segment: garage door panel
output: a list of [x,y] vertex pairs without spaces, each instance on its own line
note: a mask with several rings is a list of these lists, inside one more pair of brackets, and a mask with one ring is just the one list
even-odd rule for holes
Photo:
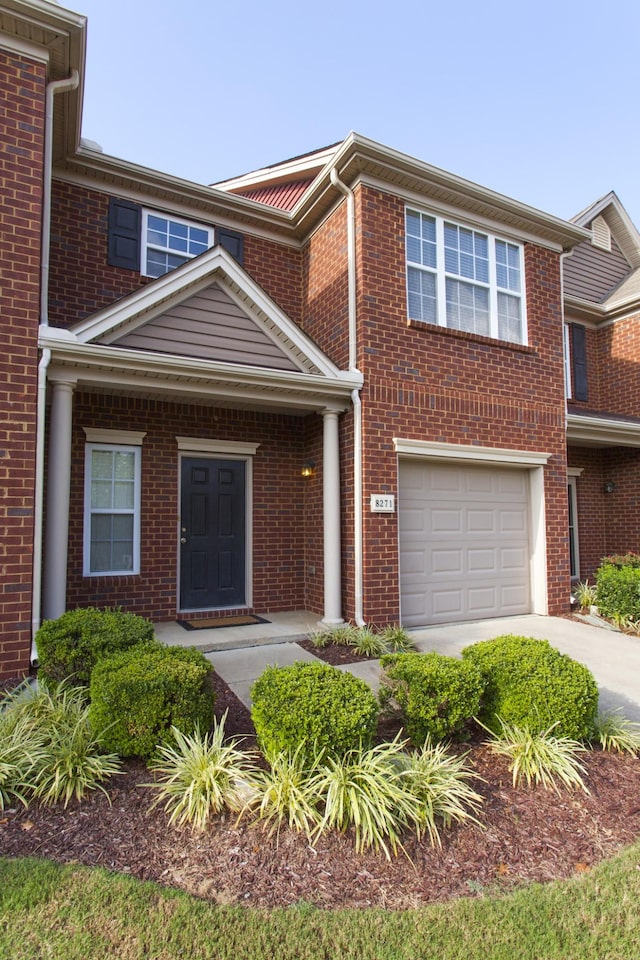
[[[431,550],[431,570],[434,575],[443,574],[449,575],[453,574],[462,575],[464,572],[464,560],[463,551],[459,549],[436,549]],[[425,563],[423,570],[427,568]]]
[[465,528],[468,533],[473,534],[479,533],[484,534],[495,534],[496,530],[496,521],[495,510],[485,509],[466,509],[466,523]]
[[399,501],[401,603],[402,620],[407,626],[526,613],[530,611],[529,487],[526,470],[401,461]]
[[[460,589],[433,590],[431,600],[431,604],[435,617],[442,619],[459,619],[464,611],[464,590]],[[420,609],[420,613],[424,612]]]
[[524,545],[520,547],[510,548],[500,548],[499,566],[506,573],[510,571],[523,573],[528,571],[529,566],[528,545]]
[[481,587],[470,587],[467,591],[467,612],[474,618],[480,618],[488,616],[492,616],[498,601],[498,589],[494,586],[485,585]]
[[499,529],[501,534],[517,533],[521,535],[527,532],[527,517],[521,508],[518,510],[512,510],[502,509],[498,511],[499,523]]
[[408,582],[413,574],[417,575],[417,583],[422,580],[424,571],[426,568],[426,549],[421,549],[417,550],[413,549],[408,549],[404,551],[403,570]]
[[466,553],[467,557],[467,571],[470,573],[487,573],[491,574],[496,568],[498,561],[496,549],[485,548],[479,549],[470,548]]
[[433,533],[441,533],[446,532],[457,533],[461,533],[463,529],[463,519],[461,510],[454,510],[432,509],[428,511],[429,520],[425,526]]

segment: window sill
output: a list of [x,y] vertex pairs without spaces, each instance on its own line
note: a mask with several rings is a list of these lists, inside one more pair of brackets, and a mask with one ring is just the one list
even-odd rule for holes
[[533,355],[537,353],[536,349],[531,346],[480,335],[425,322],[419,320],[409,319],[407,323],[408,327],[412,329],[421,330],[431,333],[436,333],[445,336],[483,344],[501,349],[509,349],[516,352]]

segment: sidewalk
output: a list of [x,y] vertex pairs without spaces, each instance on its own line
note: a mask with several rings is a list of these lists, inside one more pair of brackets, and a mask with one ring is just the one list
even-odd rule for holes
[[[551,644],[588,667],[593,673],[600,688],[600,707],[605,710],[620,708],[628,719],[640,722],[640,639],[570,619],[529,615],[524,616],[422,628],[411,631],[418,649],[423,652],[435,651],[447,655],[458,656],[463,648],[471,643],[509,633],[549,640]],[[208,651],[206,655],[222,678],[246,705],[250,707],[250,687],[268,665],[286,665],[299,660],[313,662],[316,658],[294,642],[299,636],[283,634],[276,643],[267,635],[258,640],[259,626],[248,628],[233,628],[229,630],[184,632],[184,645],[196,645]],[[211,649],[211,636],[197,638],[197,634],[229,633],[244,629],[256,631],[251,640],[252,646],[230,646],[217,641],[218,649]],[[375,690],[378,685],[379,661],[366,661],[341,668],[365,679]],[[291,623],[298,625],[302,622],[299,613]],[[168,639],[158,631],[164,642],[175,642]],[[282,631],[282,623],[276,625]]]

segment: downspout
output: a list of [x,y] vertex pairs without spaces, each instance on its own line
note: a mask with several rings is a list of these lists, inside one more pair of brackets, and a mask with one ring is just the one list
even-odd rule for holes
[[[363,501],[362,486],[363,482],[362,469],[362,414],[360,393],[359,389],[354,389],[351,393],[354,415],[354,449],[353,472],[354,500],[354,560],[355,606],[354,617],[357,627],[366,626],[363,614],[363,532],[362,521]],[[353,191],[341,181],[335,168],[332,168],[330,174],[331,183],[346,197],[347,207],[348,301],[349,367],[349,372],[358,372],[357,364],[356,285],[355,224],[355,201]]]
[[[38,367],[35,467],[33,564],[32,569],[32,597],[31,646],[30,663],[35,666],[38,658],[35,636],[40,625],[41,607],[43,528],[45,436],[45,423],[47,372],[51,359],[51,351],[47,347],[43,351]],[[74,68],[70,77],[50,82],[46,87],[43,185],[40,296],[40,327],[46,327],[49,323],[48,311],[51,220],[53,130],[54,98],[56,94],[71,91],[79,86],[79,72]]]

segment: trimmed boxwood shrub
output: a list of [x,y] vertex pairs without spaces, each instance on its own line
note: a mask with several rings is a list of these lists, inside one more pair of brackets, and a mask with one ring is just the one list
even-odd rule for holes
[[252,708],[251,712],[261,751],[269,757],[281,752],[294,751],[302,744],[307,744],[310,751],[314,749],[326,751],[327,755],[340,756],[362,744],[365,748],[371,744],[378,717],[378,705],[375,695],[364,681],[327,664],[297,662],[289,666],[268,667],[253,685],[251,690]]
[[611,618],[618,616],[631,619],[635,621],[640,619],[640,570],[635,562],[624,563],[624,558],[611,558],[604,561],[596,572],[596,595],[598,610],[604,617]]
[[506,635],[471,645],[462,651],[462,656],[480,669],[485,683],[485,690],[480,718],[496,735],[501,733],[500,717],[505,722],[528,728],[531,732],[540,733],[557,723],[552,734],[580,740],[587,739],[592,735],[598,704],[598,689],[592,674],[586,667],[551,646],[548,641],[516,635]]
[[97,662],[107,656],[143,643],[152,644],[156,643],[153,624],[140,616],[114,609],[79,608],[65,613],[57,619],[45,621],[36,633],[40,677],[51,687],[65,679],[75,686],[89,686],[92,671]]
[[89,720],[95,733],[102,736],[104,749],[124,757],[133,756],[148,758],[153,754],[159,742],[169,735],[172,724],[188,735],[194,732],[196,724],[203,733],[208,731],[213,719],[214,695],[211,679],[214,668],[202,653],[192,648],[158,646],[154,648],[139,646],[104,659],[97,664],[92,674],[90,689],[91,701]]
[[400,708],[408,735],[415,744],[422,745],[428,736],[439,741],[461,732],[467,721],[478,714],[484,684],[480,671],[473,662],[434,653],[407,653],[384,656],[381,660],[382,671],[381,702],[393,698]]

